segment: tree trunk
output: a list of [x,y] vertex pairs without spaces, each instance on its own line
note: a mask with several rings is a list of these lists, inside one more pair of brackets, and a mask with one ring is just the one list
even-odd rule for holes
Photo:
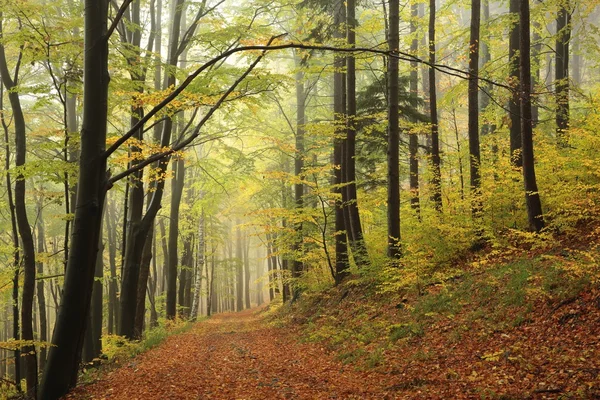
[[[419,175],[419,170],[418,149],[419,143],[417,134],[409,131],[409,180],[411,199],[411,206],[420,220]],[[417,33],[418,4],[414,0],[411,5],[411,11],[410,32],[412,36],[410,50],[412,54],[417,54],[419,45]],[[415,61],[411,61],[410,74],[409,89],[411,96],[414,96],[415,100],[412,105],[416,109],[418,105],[416,101],[418,94],[418,63]]]
[[544,222],[540,197],[538,191],[535,171],[533,141],[533,131],[531,109],[531,77],[530,54],[530,14],[528,1],[522,1],[520,7],[520,51],[521,57],[520,61],[521,69],[521,109],[523,168],[524,185],[529,224],[531,230],[538,232],[544,227]]
[[[304,83],[304,73],[302,70],[302,63],[297,54],[295,57],[297,70],[295,79],[297,115],[296,121],[295,152],[294,165],[296,180],[294,187],[294,196],[296,212],[299,214],[298,222],[294,225],[295,233],[295,240],[293,246],[294,257],[292,267],[292,278],[297,279],[301,276],[303,269],[303,264],[300,260],[303,250],[303,230],[302,215],[304,204],[304,192],[303,175],[305,150],[304,145],[305,130],[306,118],[305,114],[306,108],[306,95]],[[293,289],[293,299],[299,297],[299,285],[295,283]]]
[[522,157],[521,146],[522,142],[521,133],[521,121],[519,92],[520,86],[519,82],[520,64],[519,48],[520,44],[519,4],[521,0],[510,0],[510,9],[511,17],[515,18],[511,27],[509,39],[509,81],[514,88],[512,97],[509,101],[510,125],[510,150],[511,164],[518,168],[522,167]]
[[267,269],[268,274],[269,294],[269,301],[272,302],[275,297],[275,290],[274,286],[276,283],[274,276],[275,267],[272,263],[271,249],[270,242],[270,236],[268,233],[266,236],[266,247]]
[[433,188],[432,199],[435,207],[438,212],[442,212],[441,168],[441,163],[439,139],[439,127],[437,107],[437,99],[436,70],[433,66],[436,62],[436,44],[435,29],[436,7],[436,0],[430,0],[429,27],[429,62],[431,66],[428,70],[429,108],[431,123],[431,151],[432,173],[432,184]]
[[106,217],[108,244],[108,252],[110,271],[109,289],[108,310],[108,333],[112,334],[117,332],[116,324],[119,319],[118,314],[119,309],[117,296],[118,286],[116,271],[117,241],[116,236],[116,228],[117,222],[116,215],[113,219],[114,213],[114,204],[109,204]]
[[[23,173],[17,172],[14,190],[14,200],[16,220],[21,243],[23,259],[23,287],[21,311],[21,339],[27,341],[34,341],[33,322],[33,306],[35,287],[35,251],[32,233],[27,216],[26,201],[26,183]],[[2,82],[8,93],[15,130],[15,167],[20,171],[26,161],[26,127],[18,90],[18,83],[16,73],[14,82],[9,73],[5,52],[4,45],[0,43],[0,71]],[[35,346],[27,345],[22,348],[26,371],[27,396],[36,396],[37,386],[37,363]],[[2,27],[3,17],[0,11],[0,37],[3,31]]]
[[73,226],[72,246],[69,256],[58,318],[56,322],[52,342],[54,346],[50,348],[39,397],[44,400],[54,400],[62,396],[76,384],[78,368],[90,304],[105,194],[107,177],[104,152],[106,140],[108,83],[109,79],[107,64],[108,56],[108,41],[105,36],[107,32],[108,8],[108,0],[85,0],[84,79],[84,100],[83,123],[81,137],[81,150],[76,213]]
[[[482,7],[482,20],[486,35],[480,43],[480,48],[481,62],[480,69],[484,69],[491,60],[490,47],[489,48],[490,38],[490,31],[489,27],[490,17],[490,9],[489,0],[483,0]],[[479,112],[484,113],[490,103],[490,98],[492,94],[493,86],[490,82],[484,82],[480,91],[479,99]],[[481,136],[482,136],[492,133],[493,127],[485,118],[480,131]]]
[[236,280],[235,278],[236,286],[236,311],[238,312],[244,310],[244,278],[243,263],[242,242],[242,238],[240,226],[240,221],[236,219],[236,247],[235,262]]
[[[347,119],[345,149],[344,153],[345,181],[345,189],[347,196],[346,206],[348,210],[349,218],[349,234],[351,248],[357,266],[368,266],[370,263],[368,253],[364,239],[357,197],[356,174],[356,163],[355,159],[356,151],[356,117],[357,113],[356,96],[356,59],[351,53],[346,59],[347,64],[346,83],[347,94],[346,99],[346,111]],[[356,43],[356,29],[357,25],[356,14],[356,0],[347,0],[347,39],[349,47],[355,47]]]
[[178,302],[180,309],[180,315],[186,319],[189,317],[189,310],[187,296],[188,283],[190,279],[190,272],[193,267],[193,235],[190,234],[185,237],[183,245],[183,253],[181,259],[181,267],[179,283],[180,283],[178,293]]
[[[398,59],[395,57],[388,57],[388,147],[387,151],[388,185],[388,207],[387,214],[388,236],[388,245],[387,254],[394,262],[400,257],[401,253],[400,212],[400,191],[399,168],[399,87]],[[389,0],[389,31],[388,44],[390,52],[397,54],[399,47],[399,0]]]
[[[5,156],[5,170],[7,193],[11,224],[11,234],[13,249],[13,267],[14,269],[12,283],[12,296],[13,338],[16,342],[20,340],[19,313],[19,289],[20,261],[19,240],[11,177],[10,170],[10,150],[8,126],[4,117],[4,108],[3,104],[4,94],[4,86],[0,84],[0,119],[2,123],[4,134]],[[20,372],[21,368],[21,352],[19,347],[14,352],[14,375],[17,391],[21,392],[21,376]]]
[[561,2],[557,16],[557,21],[555,71],[556,121],[556,130],[557,142],[560,147],[566,147],[568,143],[569,113],[569,91],[570,87],[569,80],[569,42],[571,38],[571,18],[569,0]]
[[[39,316],[40,321],[39,340],[43,342],[48,342],[48,337],[47,329],[48,323],[47,318],[44,285],[44,280],[40,278],[37,282],[37,292]],[[39,200],[37,206],[37,253],[45,253],[45,234],[44,223],[41,200]],[[42,346],[39,353],[39,372],[43,372],[45,364],[47,351],[45,346]],[[37,275],[40,277],[44,275],[44,263],[39,260],[36,262],[37,270]]]
[[249,250],[250,242],[247,236],[245,234],[243,242],[243,254],[244,276],[244,293],[245,309],[251,309],[250,288],[250,269]]
[[190,319],[193,321],[197,320],[198,315],[201,311],[200,301],[201,299],[202,279],[205,262],[206,252],[205,229],[205,221],[204,208],[201,212],[198,233],[198,247],[197,258],[198,262],[195,270],[194,289],[192,307],[190,315]]
[[174,319],[176,314],[177,294],[177,275],[178,253],[179,217],[179,208],[183,191],[185,170],[183,159],[179,160],[174,160],[172,165],[174,176],[172,181],[171,192],[172,197],[171,202],[169,230],[168,250],[167,299],[166,313],[167,318]]
[[[344,126],[345,125],[344,116],[346,112],[346,94],[345,75],[343,71],[346,62],[345,58],[336,53],[334,57],[334,116],[335,136],[333,142],[333,158],[334,170],[333,191],[335,199],[335,222],[336,264],[336,283],[340,283],[348,274],[349,263],[348,259],[347,236],[347,229],[344,216],[343,192],[346,190],[342,188],[343,183],[342,169],[345,163],[343,159],[345,142],[341,137],[346,133]],[[343,24],[346,22],[344,1],[340,0],[336,0],[334,11],[334,37],[341,39],[345,36],[342,31]]]
[[470,177],[472,214],[475,219],[480,217],[482,212],[481,194],[480,190],[481,184],[481,174],[480,170],[481,162],[479,132],[479,108],[478,99],[479,89],[478,84],[479,66],[480,24],[481,4],[480,0],[472,0],[471,9],[471,20],[469,54],[469,67],[468,96],[468,128],[469,144],[470,166]]
[[89,325],[87,329],[84,344],[83,361],[87,362],[91,362],[101,354],[102,348],[101,338],[102,328],[103,303],[102,298],[103,287],[102,283],[103,279],[103,254],[102,227],[100,230],[97,258],[95,264],[94,280],[93,284],[92,297],[89,320]]

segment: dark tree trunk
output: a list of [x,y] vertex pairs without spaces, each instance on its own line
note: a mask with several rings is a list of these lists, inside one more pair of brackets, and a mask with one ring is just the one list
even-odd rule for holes
[[[27,341],[34,341],[33,322],[33,307],[35,287],[35,250],[32,232],[28,221],[26,205],[26,184],[24,174],[17,172],[14,190],[14,201],[17,226],[21,244],[23,259],[23,284],[21,314],[21,339]],[[8,93],[15,130],[15,167],[20,171],[26,161],[26,127],[18,90],[18,69],[14,77],[10,76],[6,59],[4,45],[0,43],[0,71],[2,82]],[[26,370],[27,396],[36,396],[37,386],[37,367],[36,348],[31,345],[25,345],[22,349]],[[2,27],[3,17],[0,11],[0,36],[3,31]]]
[[[333,191],[335,198],[335,218],[336,268],[336,283],[340,283],[348,274],[349,263],[348,259],[347,236],[347,228],[344,213],[344,206],[343,202],[345,189],[342,189],[343,181],[343,170],[345,162],[343,160],[345,140],[341,138],[345,133],[345,126],[344,116],[346,112],[346,94],[345,75],[343,71],[346,62],[344,57],[336,53],[334,56],[334,114],[335,136],[333,143],[333,160],[334,168]],[[342,31],[343,24],[346,22],[344,1],[337,0],[335,4],[334,19],[334,37],[341,39],[345,37]]]
[[167,301],[166,312],[167,318],[174,319],[176,314],[177,294],[177,275],[178,253],[179,217],[179,208],[183,191],[185,170],[183,159],[177,160],[174,159],[172,165],[174,176],[172,181],[171,194],[172,195],[171,202],[169,230],[168,253],[167,295],[166,299]]
[[516,167],[522,167],[522,158],[521,145],[522,141],[521,134],[521,120],[519,94],[520,84],[519,85],[520,63],[520,58],[519,54],[520,40],[519,7],[520,0],[510,0],[510,9],[511,17],[515,18],[511,27],[509,41],[509,80],[514,89],[512,97],[509,101],[510,125],[510,150],[511,164]]
[[[432,198],[435,207],[438,212],[442,211],[441,169],[441,163],[439,139],[439,127],[437,107],[436,72],[435,68],[431,67],[428,69],[429,93],[429,107],[431,123],[431,151],[432,173],[432,183],[433,189]],[[436,61],[436,44],[435,29],[436,7],[436,0],[430,0],[429,27],[429,61],[430,65],[435,65]]]
[[478,84],[479,66],[480,24],[481,4],[480,0],[472,0],[471,9],[470,43],[469,48],[469,73],[470,73],[468,85],[468,129],[469,143],[470,165],[470,181],[472,200],[471,199],[473,217],[477,218],[481,216],[482,209],[480,188],[481,186],[481,174],[480,170],[481,162],[479,132],[479,106],[478,101],[479,89]]
[[136,311],[134,329],[134,337],[141,338],[144,328],[146,306],[146,294],[148,286],[148,282],[150,273],[150,263],[152,262],[153,254],[152,252],[154,240],[154,224],[152,224],[150,228],[143,248],[138,281],[136,299]]
[[532,230],[538,232],[544,227],[544,222],[540,197],[538,191],[535,171],[533,141],[531,106],[531,77],[530,54],[530,14],[528,1],[522,1],[520,7],[520,25],[521,29],[520,33],[521,75],[521,110],[523,166],[523,173],[526,203],[530,228]]
[[[302,63],[296,55],[296,67],[298,71],[296,74],[296,95],[297,115],[296,124],[295,147],[294,172],[296,177],[296,182],[294,186],[294,196],[296,211],[298,214],[302,215],[304,204],[304,192],[303,175],[305,150],[304,145],[305,129],[306,119],[305,115],[306,107],[306,96],[304,82],[304,74],[302,70]],[[294,227],[296,236],[293,246],[294,257],[292,267],[292,278],[296,279],[301,276],[303,269],[303,264],[300,260],[303,250],[303,230],[302,217],[299,217],[297,222]],[[296,283],[293,288],[293,296],[295,300],[299,295],[299,288]]]
[[[540,75],[541,71],[540,67],[540,63],[542,47],[542,41],[540,35],[538,31],[540,24],[536,22],[534,22],[532,27],[533,31],[532,36],[531,50],[532,72],[532,87],[535,88],[539,84],[541,80]],[[532,101],[532,123],[534,128],[538,125],[539,121],[539,108],[536,102]],[[519,11],[518,6],[517,8],[517,14]],[[520,87],[517,85],[517,90]]]
[[109,289],[108,310],[108,333],[113,334],[117,332],[116,326],[118,319],[119,321],[118,314],[119,309],[117,296],[118,286],[116,271],[117,241],[116,236],[116,228],[117,220],[114,216],[114,204],[110,204],[107,209],[106,217],[108,246],[108,252],[110,271]]
[[95,266],[94,278],[89,319],[89,324],[86,330],[83,351],[83,362],[91,362],[101,354],[102,348],[101,338],[102,328],[103,303],[102,298],[103,287],[102,283],[103,277],[103,253],[102,228],[99,235],[100,238],[98,246],[99,246]]
[[[40,278],[37,282],[37,290],[38,306],[40,325],[39,336],[39,340],[43,342],[48,342],[48,337],[47,329],[48,323],[47,318],[44,285],[44,280]],[[43,215],[43,208],[40,200],[38,201],[37,208],[37,253],[43,253],[46,251],[45,246],[45,231]],[[39,353],[38,365],[41,373],[44,369],[47,352],[46,347],[42,346]],[[39,260],[36,262],[37,270],[37,275],[40,277],[44,275],[44,263]]]
[[568,143],[569,113],[569,42],[571,38],[571,18],[569,0],[561,2],[557,17],[557,22],[555,72],[556,120],[556,130],[557,142],[560,147],[566,147]]
[[[418,135],[415,133],[409,133],[409,181],[411,197],[411,205],[417,216],[420,220],[419,171],[418,149],[419,145]],[[411,11],[410,32],[413,36],[411,42],[410,50],[412,54],[417,54],[419,46],[417,32],[418,4],[414,1],[411,5]],[[412,60],[410,71],[410,85],[409,90],[411,95],[416,99],[418,95],[418,63]],[[415,100],[412,105],[416,109],[418,105]]]
[[[356,151],[356,117],[357,113],[356,96],[356,58],[351,54],[346,59],[347,64],[346,83],[347,94],[346,99],[346,110],[347,120],[344,159],[346,202],[349,218],[349,226],[348,228],[351,248],[357,266],[368,266],[370,263],[368,253],[364,239],[357,197],[356,172],[356,163],[355,159]],[[355,47],[356,43],[356,29],[357,25],[356,14],[356,0],[347,0],[347,42],[350,47]]]
[[[491,60],[491,56],[489,44],[490,42],[490,31],[489,27],[490,17],[490,11],[489,0],[483,0],[482,7],[482,22],[485,29],[486,35],[480,44],[481,64],[480,69],[484,69]],[[490,103],[490,96],[492,95],[493,85],[489,82],[483,82],[481,92],[479,98],[479,109],[480,113],[484,113],[489,105]],[[481,136],[489,134],[493,132],[494,128],[485,118],[480,131]],[[493,147],[493,151],[495,152],[497,148]]]
[[108,54],[108,41],[106,37],[108,16],[108,0],[85,0],[84,77],[84,103],[77,204],[73,227],[72,246],[69,256],[60,308],[54,331],[52,342],[54,346],[50,348],[39,397],[44,400],[54,400],[62,396],[76,384],[78,368],[91,298],[101,225],[107,178],[105,151],[107,120],[107,102],[109,75],[107,66]]
[[[19,240],[11,177],[10,170],[10,154],[9,133],[8,126],[4,117],[4,108],[3,104],[4,92],[4,86],[0,84],[0,118],[3,128],[4,134],[5,156],[5,172],[7,193],[11,224],[11,236],[13,248],[13,267],[14,269],[12,283],[12,298],[13,338],[16,342],[20,340],[19,313],[19,289],[20,261]],[[21,389],[20,383],[21,381],[21,352],[18,347],[14,352],[14,377],[17,384],[17,389],[20,393]]]
[[[387,151],[388,177],[388,207],[387,214],[388,236],[388,248],[387,252],[388,256],[394,260],[398,259],[401,255],[400,232],[400,192],[399,169],[399,82],[398,59],[394,57],[388,57],[388,147]],[[399,0],[389,0],[389,31],[388,44],[390,52],[397,54],[399,47]]]

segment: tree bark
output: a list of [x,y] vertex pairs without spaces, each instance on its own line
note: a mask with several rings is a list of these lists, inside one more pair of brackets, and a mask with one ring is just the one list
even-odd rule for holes
[[[432,184],[433,188],[432,199],[435,207],[438,212],[442,212],[441,166],[440,148],[439,141],[439,126],[437,106],[437,99],[436,70],[432,67],[428,68],[429,109],[431,122],[431,142]],[[430,65],[435,65],[436,61],[436,42],[435,29],[436,7],[436,0],[430,0],[429,25],[429,44],[428,48],[429,52],[429,61]]]
[[[420,220],[420,199],[419,176],[419,169],[418,150],[419,142],[417,133],[409,132],[409,180],[411,199],[411,206]],[[417,33],[418,4],[414,0],[411,5],[411,9],[410,32],[412,36],[410,50],[412,54],[417,54],[419,45]],[[416,100],[418,96],[418,63],[415,61],[411,61],[410,69],[409,90],[414,99],[412,106],[416,109],[418,105]]]
[[[401,253],[400,212],[400,191],[399,168],[399,82],[398,59],[394,57],[388,57],[388,147],[387,151],[388,185],[388,207],[387,214],[388,236],[388,244],[387,255],[394,261],[400,257]],[[389,0],[389,31],[388,44],[390,52],[397,54],[399,47],[399,0]]]
[[480,170],[481,162],[479,132],[479,106],[478,102],[479,88],[479,58],[480,36],[480,24],[481,4],[480,0],[472,0],[471,11],[470,43],[469,48],[469,72],[470,74],[468,84],[468,125],[470,168],[471,203],[473,219],[480,218],[482,211],[481,194],[480,190],[481,184],[481,174]]
[[236,219],[236,252],[235,256],[236,286],[236,311],[238,312],[244,310],[244,278],[243,261],[242,242],[242,238],[240,226],[240,221]]
[[200,303],[202,284],[202,279],[205,262],[206,252],[205,229],[205,218],[204,209],[202,209],[200,217],[198,232],[198,240],[197,265],[195,271],[194,290],[191,313],[190,314],[190,320],[195,321],[201,311]]
[[[349,227],[346,228],[350,232],[349,236],[351,249],[358,267],[370,265],[368,251],[365,244],[357,198],[356,171],[356,117],[357,113],[356,96],[356,59],[351,53],[346,59],[347,64],[346,83],[347,94],[346,99],[346,116],[347,116],[345,149],[344,155],[346,204],[349,216]],[[347,0],[347,42],[350,47],[355,47],[356,43],[356,29],[357,25],[356,14],[356,0]]]
[[[18,90],[18,68],[15,72],[14,77],[10,76],[5,53],[4,45],[0,43],[0,73],[3,84],[7,91],[11,107],[15,130],[15,166],[18,170],[16,177],[14,191],[14,198],[15,212],[18,231],[21,241],[23,260],[23,286],[21,312],[21,339],[27,341],[34,341],[33,322],[33,306],[35,287],[35,273],[36,269],[35,258],[35,250],[32,232],[28,219],[26,205],[26,181],[21,169],[26,164],[26,127]],[[31,345],[25,345],[22,349],[26,370],[27,396],[36,396],[37,386],[37,367],[36,348]],[[3,16],[0,11],[0,37],[3,32]]]
[[116,271],[117,244],[116,233],[117,218],[114,215],[114,204],[110,203],[107,209],[106,217],[108,246],[108,252],[110,271],[108,310],[108,333],[112,334],[117,332],[118,310],[119,310],[117,297],[118,285]]
[[[11,236],[13,248],[13,267],[14,269],[12,283],[12,298],[13,338],[16,342],[20,340],[19,313],[19,288],[20,264],[20,255],[18,231],[10,170],[10,154],[9,133],[8,126],[4,117],[4,107],[3,103],[4,95],[4,86],[0,83],[0,118],[3,128],[4,134],[5,156],[5,172],[8,202],[10,214],[11,226]],[[21,392],[21,352],[19,347],[14,352],[14,377],[17,384],[17,391]]]
[[185,169],[183,159],[178,160],[173,160],[172,166],[174,175],[172,180],[171,193],[172,196],[171,201],[169,230],[168,251],[168,262],[166,310],[167,318],[174,319],[176,314],[177,294],[178,248],[179,222],[179,208],[183,192]]
[[105,149],[107,124],[108,66],[108,41],[106,37],[108,16],[108,0],[85,0],[84,77],[84,104],[80,164],[78,183],[77,205],[73,227],[72,246],[69,256],[60,308],[54,331],[52,342],[54,346],[50,348],[38,399],[49,400],[58,399],[76,384],[78,368],[86,325],[86,319],[89,312],[94,275],[94,270],[98,246],[107,179]]
[[[336,283],[339,284],[348,274],[349,263],[348,258],[347,235],[348,234],[344,213],[344,206],[343,202],[344,198],[342,184],[343,186],[344,151],[345,141],[342,137],[346,133],[344,117],[346,112],[346,94],[345,75],[343,71],[346,62],[345,58],[335,53],[334,58],[334,118],[335,136],[333,142],[333,160],[334,168],[333,191],[335,199],[335,232],[334,234],[336,246]],[[334,9],[334,37],[341,39],[345,36],[342,31],[342,26],[346,22],[344,1],[337,0]]]
[[[37,288],[38,308],[40,324],[39,336],[39,340],[43,342],[48,342],[48,337],[47,328],[48,326],[44,285],[44,280],[40,278],[37,282]],[[37,253],[45,253],[45,230],[41,200],[38,200],[37,209]],[[40,350],[38,364],[40,373],[44,370],[47,352],[46,347],[42,346]],[[37,273],[38,276],[44,276],[44,263],[40,260],[36,261]]]
[[522,1],[520,7],[520,49],[521,57],[520,61],[521,69],[521,109],[523,168],[524,185],[529,224],[531,230],[538,232],[544,227],[544,222],[540,197],[538,191],[535,172],[533,138],[533,131],[531,109],[531,77],[530,54],[530,18],[529,1]]
[[566,147],[568,143],[569,113],[569,91],[570,87],[569,80],[569,44],[571,37],[571,17],[569,0],[566,0],[560,3],[556,23],[557,28],[556,39],[555,80],[556,114],[556,136],[559,147]]
[[[297,279],[301,276],[304,268],[301,260],[303,249],[303,228],[302,217],[304,202],[304,191],[303,176],[305,149],[304,143],[306,118],[306,95],[304,81],[304,73],[302,70],[302,63],[297,54],[295,57],[297,70],[295,80],[297,116],[296,121],[294,171],[296,178],[296,182],[294,186],[294,196],[296,213],[300,214],[297,222],[294,227],[295,231],[295,240],[293,246],[294,257],[292,267],[292,278]],[[293,292],[293,298],[296,299],[300,294],[298,285],[294,283]]]
[[511,164],[518,168],[522,167],[522,157],[521,146],[522,142],[521,131],[521,120],[519,92],[520,86],[519,82],[520,66],[520,26],[519,22],[520,0],[510,0],[510,6],[509,11],[515,19],[511,27],[509,39],[509,81],[514,88],[513,96],[509,101],[510,125],[510,150]]
[[250,270],[249,249],[250,243],[249,239],[245,234],[243,242],[243,255],[244,277],[244,300],[246,309],[251,309],[250,286]]

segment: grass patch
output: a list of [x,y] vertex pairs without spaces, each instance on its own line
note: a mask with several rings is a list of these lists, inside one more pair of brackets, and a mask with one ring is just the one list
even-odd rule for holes
[[423,326],[419,323],[415,321],[412,321],[407,323],[397,324],[390,326],[389,331],[389,337],[391,341],[395,341],[407,338],[420,337],[424,335],[424,331]]

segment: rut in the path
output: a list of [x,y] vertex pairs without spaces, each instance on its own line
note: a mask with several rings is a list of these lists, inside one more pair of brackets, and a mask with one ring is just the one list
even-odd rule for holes
[[374,373],[358,372],[351,366],[336,361],[317,344],[298,343],[286,329],[268,327],[249,310],[242,313],[218,315],[209,320],[196,324],[190,332],[170,337],[161,345],[137,357],[94,384],[79,388],[69,395],[69,399],[125,399],[129,400],[172,399],[376,399],[389,398],[383,385]]

